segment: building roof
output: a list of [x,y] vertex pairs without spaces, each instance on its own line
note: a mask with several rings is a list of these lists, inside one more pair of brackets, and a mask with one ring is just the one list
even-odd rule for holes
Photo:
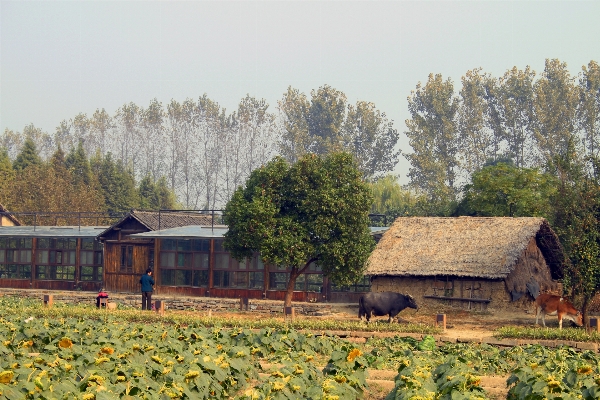
[[162,211],[143,211],[133,210],[99,235],[102,236],[111,230],[119,226],[130,219],[134,219],[144,226],[150,231],[154,231],[193,225],[211,226],[213,223],[213,216],[210,214],[203,214],[196,211],[192,212],[178,211],[180,212]]
[[7,226],[3,227],[0,227],[0,237],[72,237],[95,238],[99,233],[107,228],[106,226]]
[[399,217],[382,237],[368,261],[365,275],[388,276],[427,276],[446,275],[462,277],[504,278],[511,272],[532,238],[536,238],[537,243],[550,269],[554,279],[562,277],[562,270],[564,255],[558,239],[545,219],[532,217],[516,218],[494,217],[488,218],[476,217],[443,218],[421,217]]
[[[158,231],[153,231],[128,235],[131,237],[136,238],[174,239],[178,238],[183,239],[206,238],[222,238],[228,230],[228,226],[224,225],[205,226],[197,225],[189,225],[191,226],[186,226],[168,229],[162,229]],[[373,235],[380,235],[388,229],[388,227],[370,227],[371,233]]]
[[16,226],[20,226],[21,224],[19,220],[13,215],[1,204],[0,205],[0,218],[3,216],[7,218],[13,222]]
[[210,226],[191,225],[180,227],[134,234],[129,235],[130,237],[137,238],[174,239],[215,238],[221,238],[228,230],[227,226],[220,225]]

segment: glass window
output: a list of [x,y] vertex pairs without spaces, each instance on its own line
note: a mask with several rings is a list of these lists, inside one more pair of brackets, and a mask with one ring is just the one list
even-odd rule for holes
[[38,238],[37,243],[37,248],[40,249],[49,249],[50,247],[50,239],[46,238]]
[[176,267],[175,266],[175,257],[176,253],[171,253],[161,252],[160,260],[161,264],[161,267],[172,268]]
[[228,269],[229,267],[230,255],[229,253],[221,253],[219,254],[215,254],[215,263],[214,268],[217,269]]
[[278,273],[272,272],[274,273],[269,273],[269,288],[273,290],[283,290],[287,288],[287,286],[288,278],[289,274],[284,272],[276,272]]
[[210,240],[202,239],[197,239],[192,241],[192,251],[197,252],[204,252],[208,253],[210,250]]
[[180,268],[191,268],[192,266],[192,253],[177,253],[177,266]]
[[47,250],[39,250],[37,251],[38,259],[38,263],[45,264],[49,262],[49,251]]
[[249,283],[248,287],[252,289],[263,289],[264,287],[264,272],[260,271],[261,272],[249,272]]
[[208,281],[208,271],[206,270],[202,270],[198,271],[193,271],[193,275],[192,286],[197,287],[207,287],[209,282]]
[[214,271],[213,276],[213,285],[216,287],[221,287],[225,288],[230,286],[230,272],[228,271]]
[[209,254],[207,253],[194,253],[193,259],[194,261],[193,268],[198,269],[208,269],[209,267]]
[[189,270],[180,270],[178,269],[173,271],[175,271],[175,285],[180,286],[190,286],[191,284],[191,271]]
[[172,251],[176,250],[176,240],[168,239],[163,239],[161,245],[161,250],[168,251]]
[[177,240],[177,251],[191,251],[191,240],[184,240],[181,239]]
[[0,250],[0,263],[3,263],[5,260],[5,250]]

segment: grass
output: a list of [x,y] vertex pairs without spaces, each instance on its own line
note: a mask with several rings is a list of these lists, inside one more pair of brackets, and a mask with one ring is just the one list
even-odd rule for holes
[[556,328],[530,327],[505,326],[498,329],[494,332],[494,337],[500,339],[510,338],[513,339],[525,339],[548,340],[562,340],[569,341],[592,342],[600,343],[600,333],[596,332],[588,333],[582,328],[565,328],[561,330]]
[[411,323],[403,324],[374,323],[368,324],[358,321],[325,320],[301,317],[297,317],[293,322],[285,321],[281,318],[266,317],[254,320],[250,319],[200,315],[195,315],[188,312],[167,311],[164,316],[151,312],[130,308],[126,308],[108,311],[104,310],[98,310],[94,305],[72,305],[56,303],[50,308],[44,308],[39,301],[24,299],[3,297],[0,303],[7,302],[6,306],[0,304],[4,310],[3,315],[15,314],[31,316],[37,318],[82,318],[98,320],[103,318],[107,322],[160,323],[186,325],[196,324],[207,327],[242,328],[251,329],[272,328],[279,329],[292,328],[298,330],[308,330],[320,332],[337,331],[381,332],[404,333],[433,334],[441,333],[440,329],[432,325]]

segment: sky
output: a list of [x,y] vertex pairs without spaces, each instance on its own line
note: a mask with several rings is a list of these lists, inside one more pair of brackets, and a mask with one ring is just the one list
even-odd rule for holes
[[[398,147],[404,152],[412,152],[405,134],[405,120],[409,118],[407,98],[418,82],[425,82],[431,72],[453,80],[458,94],[461,76],[469,70],[479,67],[497,77],[514,66],[522,69],[529,65],[539,74],[547,58],[557,58],[566,63],[574,76],[591,60],[600,61],[600,1],[240,1],[0,1],[0,130],[20,131],[30,123],[52,134],[62,120],[67,120],[82,112],[91,116],[96,109],[104,109],[112,115],[123,104],[132,102],[145,107],[155,98],[164,103],[207,95],[231,112],[246,94],[267,100],[272,113],[289,85],[305,93],[327,84],[344,92],[351,104],[361,100],[372,102],[391,119],[401,135]],[[409,166],[403,156],[395,171],[405,184]]]

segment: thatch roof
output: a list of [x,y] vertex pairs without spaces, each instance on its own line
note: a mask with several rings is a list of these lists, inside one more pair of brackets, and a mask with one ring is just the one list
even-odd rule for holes
[[130,219],[136,220],[150,231],[154,231],[193,225],[209,226],[213,225],[213,219],[211,214],[204,214],[197,212],[187,212],[183,211],[177,212],[172,212],[144,211],[132,210],[131,212],[100,234],[99,237],[101,237],[111,230],[120,226]]
[[488,218],[476,217],[443,218],[421,217],[399,217],[382,237],[368,261],[366,275],[386,276],[437,276],[444,275],[462,277],[475,277],[496,279],[505,278],[511,273],[515,265],[532,238],[536,238],[537,244],[541,250],[554,279],[562,277],[562,268],[564,255],[558,239],[544,218],[528,217],[518,218],[492,217]]
[[5,217],[14,223],[15,226],[20,226],[21,224],[19,220],[13,215],[1,204],[0,205],[0,213],[2,213],[0,216],[4,216]]

